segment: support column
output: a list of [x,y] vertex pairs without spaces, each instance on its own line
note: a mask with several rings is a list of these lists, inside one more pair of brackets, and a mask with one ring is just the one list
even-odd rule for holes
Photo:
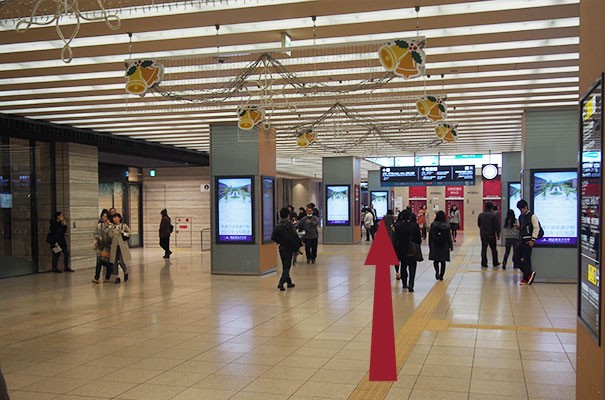
[[[504,152],[502,155],[501,182],[502,204],[501,211],[502,221],[504,222],[509,208],[514,210],[516,215],[520,214],[516,207],[516,202],[511,201],[508,190],[509,188],[509,182],[521,182],[521,152]],[[515,196],[513,200],[518,199]]]
[[[353,157],[331,157],[322,159],[323,165],[323,179],[324,189],[321,195],[323,200],[323,213],[324,217],[323,240],[323,244],[352,244],[359,243],[361,239],[361,225],[360,216],[361,198],[360,183],[361,179],[360,170],[360,159]],[[329,185],[340,186],[348,186],[349,214],[349,221],[347,225],[330,225],[328,219],[329,208],[327,198],[327,191]]]
[[[237,124],[212,124],[210,129],[211,183],[211,225],[212,231],[211,270],[213,274],[260,275],[276,271],[277,252],[275,242],[263,240],[263,236],[269,235],[277,221],[276,215],[279,208],[275,203],[275,185],[276,165],[275,134],[262,130],[240,131]],[[244,177],[252,177],[253,182],[252,201],[252,234],[254,239],[252,243],[218,243],[217,196],[217,178]],[[271,195],[263,201],[263,189],[262,178],[273,178],[273,205],[268,204]],[[266,207],[265,216],[271,219],[263,229],[263,203]]]
[[[68,244],[71,255],[71,266],[74,270],[92,268],[96,263],[96,254],[91,247],[92,237],[98,223],[99,214],[98,193],[98,152],[96,147],[72,143],[57,143],[56,153],[57,199],[57,210],[64,212],[68,225]],[[49,223],[41,218],[40,224]]]
[[[523,153],[522,157],[523,179],[523,198],[531,205],[531,169],[568,168],[577,169],[578,163],[578,151],[579,143],[577,134],[578,130],[579,111],[575,108],[550,111],[526,111],[524,115],[523,132]],[[532,253],[532,266],[536,274],[536,282],[577,282],[577,248],[571,248],[535,247]],[[542,222],[546,217],[542,216]],[[536,216],[541,217],[538,212]]]

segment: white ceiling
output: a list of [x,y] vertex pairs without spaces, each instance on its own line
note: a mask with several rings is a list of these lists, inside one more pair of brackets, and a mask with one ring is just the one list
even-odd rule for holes
[[[246,104],[263,106],[277,135],[278,172],[321,177],[321,157],[338,155],[387,156],[418,154],[470,154],[521,150],[522,112],[527,109],[575,107],[578,100],[579,0],[490,0],[484,1],[418,0],[418,15],[413,7],[400,7],[403,2],[352,0],[217,1],[205,6],[199,1],[182,1],[177,4],[156,0],[154,6],[140,7],[152,1],[105,0],[105,5],[119,7],[120,29],[111,31],[104,23],[83,23],[72,45],[74,57],[69,65],[60,60],[61,42],[54,27],[35,27],[24,33],[15,33],[13,17],[25,14],[34,1],[0,1],[0,75],[0,112],[23,116],[204,151],[209,149],[209,123],[237,121],[237,108]],[[410,80],[389,76],[378,60],[377,49],[387,41],[418,36],[426,38],[427,76]],[[165,65],[165,76],[158,89],[165,94],[149,93],[144,97],[125,94],[124,59],[153,59]],[[424,94],[447,96],[448,121],[458,124],[459,140],[455,143],[440,143],[434,135],[434,123],[419,118],[414,102]],[[295,133],[306,125],[313,124],[319,140],[307,149],[297,147]],[[262,62],[258,69],[245,69],[265,51],[284,68],[280,69]],[[292,37],[291,57],[280,52],[282,32]],[[239,91],[220,97],[215,93],[237,82]],[[235,80],[244,71],[251,73],[243,82]],[[74,28],[67,20],[63,22],[64,33]],[[96,2],[81,0],[84,10]],[[247,131],[241,131],[241,140],[249,140]],[[363,170],[375,167],[364,161]],[[127,32],[133,32],[131,49]],[[337,103],[334,113],[325,114]]]

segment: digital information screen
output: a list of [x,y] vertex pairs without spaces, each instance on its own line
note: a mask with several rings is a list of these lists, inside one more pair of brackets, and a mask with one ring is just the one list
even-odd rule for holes
[[263,243],[271,242],[271,237],[275,223],[276,216],[274,202],[275,192],[274,188],[275,178],[271,177],[261,177],[262,187],[262,224],[263,230],[262,237]]
[[254,233],[253,218],[254,202],[253,177],[216,177],[216,183],[215,188],[216,192],[217,224],[216,226],[217,232],[216,238],[218,243],[254,243]]
[[386,215],[388,208],[388,191],[371,191],[370,193],[371,203],[375,209],[378,220],[380,220]]
[[13,206],[12,198],[12,194],[8,193],[0,193],[0,208],[5,209],[11,209]]
[[577,202],[578,176],[577,170],[531,170],[532,205],[531,209],[538,217],[544,232],[544,237],[536,241],[536,246],[563,247],[575,247],[577,242],[578,200]]
[[381,186],[385,187],[392,186],[426,186],[435,185],[439,186],[446,185],[475,185],[475,165],[459,165],[457,166],[426,166],[404,167],[381,167],[380,172],[380,176]]
[[350,189],[349,185],[326,185],[326,225],[350,225]]
[[520,214],[520,210],[516,207],[519,200],[521,200],[521,182],[508,182],[508,195],[509,209],[513,210],[517,219],[519,219]]
[[600,260],[601,246],[600,242],[602,177],[601,173],[602,153],[603,121],[603,77],[600,78],[580,103],[581,114],[580,121],[581,142],[580,146],[582,154],[579,183],[580,189],[579,196],[580,218],[579,255],[578,316],[580,320],[594,336],[599,346],[601,341],[600,328],[601,303],[600,294],[600,279],[601,267]]

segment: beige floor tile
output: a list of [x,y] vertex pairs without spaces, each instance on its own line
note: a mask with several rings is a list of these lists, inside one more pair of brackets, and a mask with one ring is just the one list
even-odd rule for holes
[[491,381],[471,378],[470,393],[481,394],[508,396],[524,396],[528,393],[524,382],[505,382]]
[[425,390],[459,392],[469,393],[470,378],[457,378],[424,376],[420,375],[417,380],[414,389]]
[[145,382],[145,384],[188,387],[193,385],[205,378],[209,375],[207,374],[179,372],[167,371],[169,372],[164,372],[157,375]]
[[[278,395],[263,393],[261,398],[259,398],[259,393],[251,392],[239,392],[228,400],[261,400],[259,399],[266,400],[284,400],[284,395]],[[308,400],[315,399],[317,398],[309,397],[295,396],[291,396],[287,399],[292,400]]]
[[576,391],[575,386],[559,385],[551,385],[528,383],[527,385],[527,389],[530,397],[550,399],[573,400],[576,398]]
[[529,360],[523,360],[523,369],[527,371],[548,372],[567,373],[571,374],[575,373],[573,368],[570,362],[543,361]]
[[358,384],[368,372],[362,371],[344,371],[329,369],[322,369],[313,374],[308,380],[316,382],[334,383],[353,384]]
[[93,396],[108,398],[113,398],[131,389],[137,385],[136,383],[119,382],[107,379],[102,379],[79,387],[69,392],[68,395],[87,397],[95,397]]
[[272,367],[270,366],[269,366],[231,363],[217,371],[212,371],[219,374],[226,375],[248,376],[253,377],[260,377]]
[[10,391],[9,394],[11,400],[49,400],[55,398],[56,396],[55,394],[43,393],[32,392],[20,391]]
[[171,369],[172,372],[185,372],[189,373],[210,374],[214,373],[225,366],[225,363],[220,363],[205,361],[187,361],[178,364]]
[[473,361],[473,367],[493,368],[500,369],[508,369],[521,370],[522,366],[522,363],[520,359],[497,359],[486,357],[475,357]]
[[486,394],[475,394],[471,393],[468,400],[527,400],[528,398],[526,395],[512,396],[490,395]]
[[504,359],[510,359],[517,360],[521,359],[520,353],[518,349],[506,350],[508,349],[498,349],[480,348],[476,348],[475,351],[475,357],[484,358],[499,359],[497,360]]
[[237,391],[241,390],[247,386],[251,383],[257,378],[248,376],[227,375],[213,374],[204,378],[198,382],[193,385],[194,387],[210,389],[225,390],[232,390]]
[[435,355],[429,354],[426,360],[426,364],[446,365],[455,367],[456,366],[469,367],[473,365],[473,356],[461,356],[439,355]]
[[522,370],[512,369],[492,368],[478,367],[474,367],[472,371],[472,375],[473,379],[496,381],[513,382],[525,382],[524,375]]
[[45,377],[39,376],[26,375],[18,374],[6,374],[4,376],[6,381],[7,387],[11,390],[18,390],[35,383],[45,379]]
[[389,391],[384,399],[385,400],[407,400],[412,391],[412,388],[392,387]]
[[142,383],[147,381],[160,374],[161,372],[156,370],[146,369],[142,369],[130,367],[127,367],[114,372],[113,372],[106,376],[98,377],[105,380],[110,381],[121,382],[138,383]]
[[408,399],[409,400],[467,400],[469,394],[460,392],[440,391],[429,390],[419,389],[413,389]]
[[575,386],[576,380],[576,373],[559,373],[555,372],[535,371],[527,371],[527,369],[524,373],[526,382],[534,384],[551,385],[560,385]]
[[319,371],[314,368],[303,368],[295,367],[277,366],[272,368],[262,375],[263,378],[285,379],[294,380],[301,380],[305,381],[311,378],[315,374],[324,370]]
[[439,365],[429,364],[431,365],[426,365],[421,369],[420,375],[424,376],[428,376],[438,378],[443,377],[456,378],[460,378],[467,379],[471,377],[471,367],[463,367],[457,366],[455,367]]
[[46,378],[26,387],[22,389],[26,391],[60,394],[65,394],[88,383],[89,381],[85,379],[73,378],[54,377]]
[[281,395],[285,397],[292,395],[306,382],[304,381],[299,381],[282,379],[264,378],[258,378],[243,389],[241,391],[249,392],[253,392],[261,394],[272,394]]
[[201,388],[188,388],[171,399],[176,400],[201,400],[199,399],[208,400],[226,400],[231,398],[237,393],[236,391],[224,390],[211,389]]
[[117,399],[142,400],[166,400],[171,399],[186,389],[185,387],[160,385],[144,384],[145,385],[140,385],[118,396]]
[[298,395],[313,397],[318,397],[324,399],[347,399],[354,389],[355,389],[356,385],[341,384],[317,382],[310,381],[303,384],[295,394]]

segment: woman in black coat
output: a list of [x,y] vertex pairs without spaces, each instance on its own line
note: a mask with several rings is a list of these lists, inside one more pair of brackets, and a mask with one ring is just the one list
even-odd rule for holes
[[63,212],[57,211],[50,222],[49,233],[47,240],[50,245],[52,253],[52,271],[56,273],[61,273],[62,271],[58,269],[58,264],[61,254],[63,254],[64,260],[64,270],[67,272],[74,272],[74,270],[69,267],[69,260],[70,254],[68,250],[66,239],[67,226]]
[[410,292],[414,292],[414,283],[417,265],[417,260],[407,257],[410,242],[414,242],[420,245],[421,243],[421,236],[420,229],[417,223],[412,223],[411,220],[412,214],[410,210],[404,210],[399,214],[398,219],[400,222],[395,226],[396,252],[400,261],[401,280],[404,289],[407,288]]
[[450,253],[453,249],[453,242],[451,232],[450,224],[447,222],[445,213],[442,211],[438,211],[434,221],[431,225],[429,231],[429,260],[433,260],[435,272],[435,278],[442,281],[444,276],[446,266],[446,262],[450,261]]

